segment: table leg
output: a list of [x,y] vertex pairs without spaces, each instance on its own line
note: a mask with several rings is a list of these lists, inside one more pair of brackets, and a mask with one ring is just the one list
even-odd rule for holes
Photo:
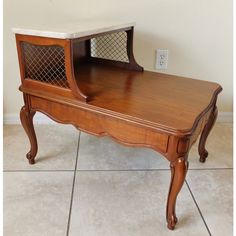
[[177,196],[183,185],[188,168],[188,164],[187,157],[179,157],[174,161],[170,163],[171,173],[171,179],[168,197],[167,203],[166,214],[167,225],[169,229],[173,230],[177,222],[177,216],[176,218],[175,208]]
[[209,134],[211,130],[215,123],[217,116],[218,112],[217,107],[215,107],[212,112],[202,132],[199,143],[198,150],[200,157],[199,161],[204,163],[208,155],[208,152],[205,147],[206,141]]
[[20,117],[22,125],[25,131],[28,136],[30,143],[31,147],[29,152],[26,155],[27,158],[29,162],[29,164],[34,164],[35,162],[35,158],[38,149],[36,136],[33,124],[33,118],[35,114],[35,112],[27,109],[24,105],[21,109],[20,113]]

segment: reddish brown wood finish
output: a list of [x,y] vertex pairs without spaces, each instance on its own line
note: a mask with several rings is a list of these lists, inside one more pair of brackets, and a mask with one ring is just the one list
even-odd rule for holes
[[176,218],[175,208],[177,196],[183,185],[187,171],[188,167],[187,155],[183,157],[179,157],[174,161],[170,163],[171,173],[171,179],[170,186],[167,203],[166,214],[167,225],[169,229],[173,230],[177,222],[177,216]]
[[217,117],[218,111],[217,107],[215,106],[204,128],[200,138],[198,149],[200,157],[199,161],[204,163],[208,155],[208,153],[205,147],[206,141],[209,134],[212,128],[213,127]]
[[[127,53],[130,63],[117,62],[90,58],[90,36],[73,40],[62,40],[20,35],[16,36],[22,83],[20,89],[24,95],[25,106],[21,110],[21,121],[31,143],[31,151],[26,155],[32,165],[37,152],[37,142],[33,126],[33,117],[36,111],[42,112],[57,122],[74,125],[78,129],[97,136],[102,136],[106,135],[125,145],[149,147],[161,153],[170,162],[171,174],[171,180],[166,209],[166,217],[169,229],[174,229],[177,222],[175,207],[178,194],[184,182],[188,167],[188,154],[191,147],[198,137],[202,133],[199,146],[200,161],[205,161],[207,154],[205,147],[207,137],[215,121],[217,114],[216,102],[217,96],[222,89],[218,84],[176,76],[144,71],[136,62],[133,55],[133,28],[124,29],[128,34]],[[38,45],[61,45],[65,51],[66,72],[69,88],[61,88],[37,81],[25,80],[24,64],[20,44],[21,40]]]
[[134,30],[132,26],[132,29],[127,31],[126,30],[127,36],[127,53],[129,60],[130,63],[129,63],[131,66],[129,68],[134,71],[143,71],[143,67],[139,66],[135,59],[133,51],[133,40]]
[[35,162],[35,158],[38,149],[36,136],[33,124],[33,118],[35,114],[35,110],[34,112],[28,105],[28,96],[26,95],[24,95],[25,104],[27,104],[21,108],[20,115],[21,122],[24,129],[27,134],[30,141],[30,145],[31,145],[30,151],[26,154],[26,156],[29,162],[29,164],[34,164]]
[[77,85],[77,81],[75,80],[74,69],[74,68],[71,50],[72,44],[71,40],[54,39],[50,38],[31,36],[25,35],[21,35],[17,34],[16,37],[18,56],[20,67],[22,86],[26,83],[30,84],[29,87],[37,87],[39,83],[41,83],[42,82],[31,80],[26,80],[25,77],[24,60],[22,51],[21,42],[25,42],[30,43],[34,45],[41,45],[52,46],[56,45],[60,46],[64,48],[65,58],[65,64],[67,81],[69,85],[70,89],[61,88],[44,83],[42,84],[46,86],[42,89],[49,92],[53,89],[56,93],[60,93],[61,96],[65,96],[69,94],[73,96],[79,100],[84,101],[86,101],[86,96],[82,93]]

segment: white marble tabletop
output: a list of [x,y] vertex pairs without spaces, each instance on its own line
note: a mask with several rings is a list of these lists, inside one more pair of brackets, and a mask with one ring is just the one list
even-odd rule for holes
[[65,39],[72,39],[87,36],[119,29],[135,26],[135,22],[113,22],[109,21],[105,22],[106,21],[91,22],[87,21],[89,22],[79,22],[67,24],[61,24],[55,25],[43,24],[38,26],[30,27],[25,26],[17,27],[12,28],[12,31],[17,34],[31,35],[36,36],[56,38]]

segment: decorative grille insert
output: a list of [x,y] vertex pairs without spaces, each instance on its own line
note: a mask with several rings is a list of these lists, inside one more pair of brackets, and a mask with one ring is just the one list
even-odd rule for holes
[[22,42],[22,46],[23,54],[25,69],[25,75],[26,79],[30,79],[39,81],[62,87],[68,88],[69,87],[68,83],[66,79],[65,60],[64,49],[59,46],[48,46],[34,45],[26,42]]
[[127,54],[127,35],[125,31],[121,31],[123,32],[119,32],[102,36],[97,37],[91,39],[91,57],[94,57],[99,58],[112,60],[124,62],[129,62],[129,60]]

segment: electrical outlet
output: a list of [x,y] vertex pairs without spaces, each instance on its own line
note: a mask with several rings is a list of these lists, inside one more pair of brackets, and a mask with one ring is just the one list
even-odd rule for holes
[[167,69],[168,63],[168,50],[161,49],[157,49],[159,50],[156,50],[156,69],[160,70]]

